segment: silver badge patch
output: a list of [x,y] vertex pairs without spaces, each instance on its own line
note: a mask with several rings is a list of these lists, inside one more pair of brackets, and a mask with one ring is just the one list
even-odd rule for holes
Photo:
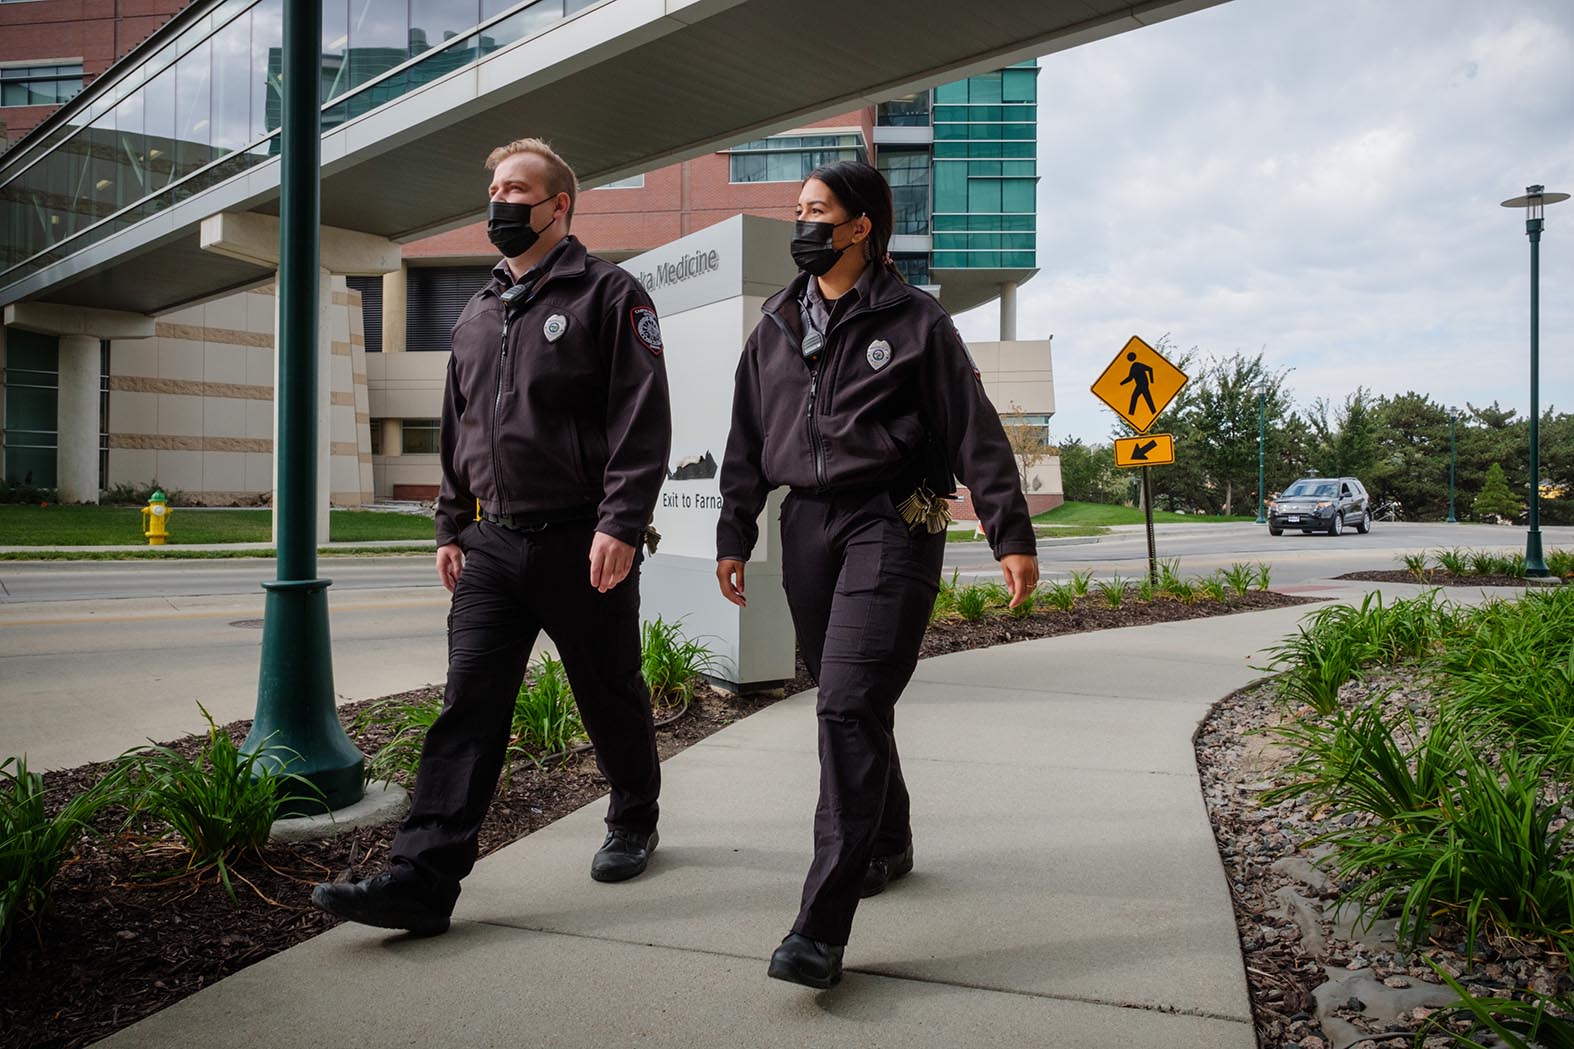
[[867,360],[873,370],[879,371],[890,362],[892,355],[890,344],[884,340],[874,340],[869,346],[866,353]]
[[549,342],[555,342],[567,330],[567,318],[561,314],[552,314],[545,322],[543,326],[543,333]]

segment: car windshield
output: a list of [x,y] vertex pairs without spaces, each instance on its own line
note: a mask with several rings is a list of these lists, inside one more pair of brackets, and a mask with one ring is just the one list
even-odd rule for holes
[[1331,482],[1298,481],[1287,489],[1283,494],[1282,498],[1332,498],[1336,490],[1335,484]]

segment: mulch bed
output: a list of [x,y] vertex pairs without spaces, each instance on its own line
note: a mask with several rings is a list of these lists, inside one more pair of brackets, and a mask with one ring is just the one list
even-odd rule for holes
[[[1376,1049],[1413,1046],[1417,1031],[1456,998],[1427,963],[1429,959],[1477,996],[1518,997],[1528,989],[1545,994],[1571,989],[1566,959],[1533,943],[1487,935],[1467,957],[1462,929],[1445,921],[1434,927],[1427,941],[1415,947],[1393,938],[1391,919],[1367,931],[1336,910],[1341,886],[1331,869],[1321,865],[1328,849],[1311,841],[1358,818],[1318,809],[1294,799],[1267,806],[1258,801],[1261,792],[1285,781],[1283,770],[1294,754],[1262,731],[1279,725],[1286,717],[1271,682],[1249,687],[1220,701],[1199,728],[1194,741],[1204,796],[1231,890],[1259,1049]],[[1401,671],[1345,685],[1346,697],[1355,702],[1382,695],[1397,710],[1420,711],[1431,705],[1427,683]],[[1425,1049],[1444,1049],[1458,1044],[1444,1032],[1432,1032],[1424,1040]]]
[[[183,862],[177,853],[144,852],[115,836],[124,814],[108,811],[98,822],[106,837],[84,837],[53,886],[50,904],[39,926],[18,925],[0,963],[0,1048],[73,1049],[101,1039],[263,958],[293,946],[338,924],[308,904],[309,887],[318,881],[368,876],[382,869],[393,827],[365,828],[321,842],[271,844],[261,856],[240,859],[231,866],[238,897],[232,901],[213,876],[170,878]],[[924,657],[1041,637],[1298,605],[1313,599],[1256,590],[1224,602],[1128,601],[1115,610],[1086,597],[1070,612],[1044,609],[1022,619],[996,614],[974,623],[944,622],[931,625],[920,652]],[[607,787],[588,751],[544,767],[516,761],[501,784],[481,833],[482,856],[504,846],[604,795]],[[781,693],[728,698],[704,689],[686,714],[658,730],[658,749],[663,760],[743,717],[814,685],[801,662]],[[104,763],[44,774],[53,805],[90,786],[107,771]],[[362,751],[370,754],[385,740],[387,729],[350,734]],[[379,699],[341,706],[340,719],[350,731],[356,714]],[[204,740],[193,735],[167,744],[190,757]],[[235,741],[243,740],[251,724],[246,719],[222,727]],[[422,689],[386,698],[413,699],[440,696],[441,689]]]
[[1377,582],[1408,583],[1433,586],[1462,587],[1482,586],[1493,587],[1516,587],[1523,588],[1528,585],[1525,579],[1504,575],[1455,574],[1440,570],[1428,570],[1419,579],[1416,574],[1405,570],[1377,570],[1352,572],[1333,577],[1337,579]]

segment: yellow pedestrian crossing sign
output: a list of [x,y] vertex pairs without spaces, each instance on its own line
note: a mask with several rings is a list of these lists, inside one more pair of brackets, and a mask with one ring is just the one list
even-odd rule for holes
[[1126,438],[1119,438],[1114,441],[1114,453],[1117,467],[1136,467],[1173,464],[1175,460],[1173,435],[1156,433]]
[[1145,433],[1187,382],[1188,377],[1156,350],[1134,334],[1091,387],[1091,391],[1138,433]]

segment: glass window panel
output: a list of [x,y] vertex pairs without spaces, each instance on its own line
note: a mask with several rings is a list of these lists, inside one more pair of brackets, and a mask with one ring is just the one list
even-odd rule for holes
[[964,80],[942,85],[936,88],[934,97],[936,104],[949,103],[965,103],[969,101],[968,94],[968,82]]
[[480,0],[410,0],[410,27],[409,40],[410,54],[413,56],[473,29],[480,21]]
[[356,87],[397,66],[407,57],[408,40],[407,9],[405,3],[386,0],[351,0],[347,62],[350,72],[350,88]]
[[115,138],[113,159],[116,183],[115,205],[117,209],[129,205],[148,193],[146,186],[144,129],[144,97],[140,88],[125,97],[113,112],[117,133]]
[[211,156],[211,93],[210,46],[206,43],[180,58],[175,68],[176,100],[176,163],[175,178],[183,177],[207,163]]
[[975,103],[998,103],[1002,101],[1001,92],[1001,74],[997,72],[972,77],[968,79],[968,101]]
[[924,234],[929,232],[930,208],[930,162],[927,150],[900,150],[885,148],[878,153],[879,166],[892,188],[895,217],[894,232],[898,234]]
[[439,419],[405,419],[402,426],[402,451],[406,454],[436,454],[439,450]]
[[600,2],[600,0],[567,0],[565,9],[565,13],[570,15],[589,7],[596,3]]
[[990,179],[971,179],[968,186],[968,210],[976,212],[999,212],[1001,208],[1001,182]]
[[882,103],[877,108],[876,124],[884,126],[927,126],[930,122],[930,99],[928,90]]
[[282,0],[261,0],[251,11],[252,20],[249,71],[251,88],[250,119],[247,142],[254,141],[280,127],[282,80]]
[[27,84],[22,82],[7,82],[0,86],[0,105],[9,106],[19,106],[28,104],[29,93]]
[[[485,30],[481,36],[480,51],[484,54],[531,35],[564,18],[563,0],[537,0],[537,2]],[[515,0],[482,0],[482,18],[490,17],[510,7]]]
[[241,149],[250,141],[251,61],[250,51],[251,19],[249,13],[238,17],[212,38],[212,144],[214,155],[221,155]]
[[939,212],[964,212],[968,210],[967,173],[966,164],[953,163],[935,163],[934,168],[934,211]]
[[1033,182],[1026,180],[1008,180],[1000,183],[1001,189],[1002,211],[1011,212],[1026,212],[1034,210],[1035,200],[1035,187]]
[[1031,102],[1036,100],[1036,69],[1007,69],[1002,72],[1002,99],[1007,102]]
[[347,73],[344,60],[348,41],[348,0],[324,0],[323,11],[321,72],[322,83],[321,100],[326,103],[348,87]]
[[146,154],[145,163],[150,189],[156,190],[168,185],[174,170],[175,108],[175,83],[173,71],[167,71],[145,85],[143,89]]

